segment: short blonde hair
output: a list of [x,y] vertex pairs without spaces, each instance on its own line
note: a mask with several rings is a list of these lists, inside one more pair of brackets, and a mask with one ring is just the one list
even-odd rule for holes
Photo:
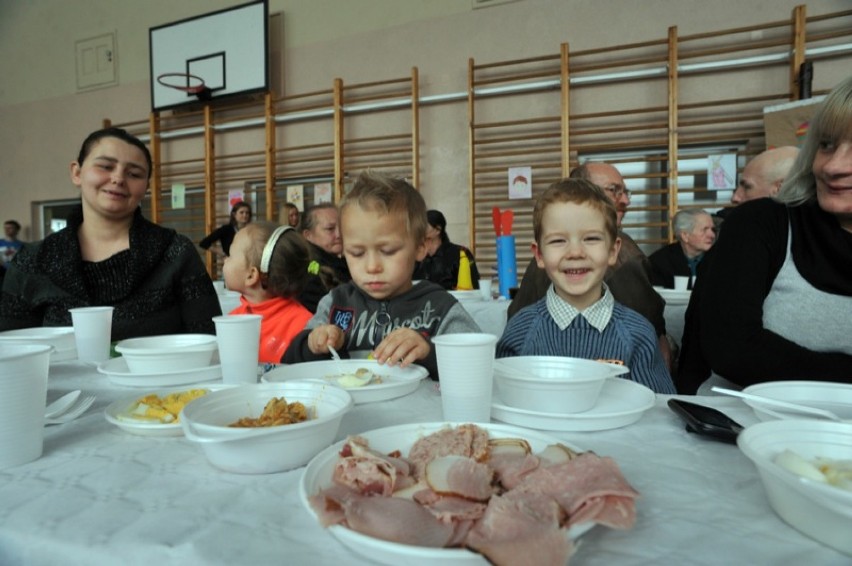
[[419,244],[425,240],[427,228],[427,210],[425,202],[421,194],[407,181],[376,172],[366,171],[360,174],[349,193],[344,196],[339,207],[341,214],[346,207],[356,205],[364,210],[380,212],[386,214],[399,214],[406,216],[406,228],[409,235]]
[[557,203],[589,204],[592,208],[601,213],[604,219],[605,231],[610,244],[617,239],[617,218],[615,206],[612,201],[601,188],[590,181],[580,178],[567,178],[550,185],[538,198],[534,206],[533,217],[534,238],[536,243],[541,245],[543,215],[548,206]]

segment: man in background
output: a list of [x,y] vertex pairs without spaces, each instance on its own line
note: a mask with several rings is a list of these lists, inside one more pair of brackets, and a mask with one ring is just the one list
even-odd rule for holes
[[735,205],[754,199],[774,196],[779,190],[799,152],[798,148],[791,146],[784,146],[777,148],[766,150],[755,157],[746,165],[740,176],[737,187],[730,201]]
[[700,209],[687,209],[678,211],[673,220],[673,225],[677,241],[661,248],[652,253],[649,257],[652,268],[652,284],[668,288],[674,288],[674,276],[684,276],[693,279],[697,276],[698,267],[706,252],[710,250],[716,238],[714,222],[710,214]]

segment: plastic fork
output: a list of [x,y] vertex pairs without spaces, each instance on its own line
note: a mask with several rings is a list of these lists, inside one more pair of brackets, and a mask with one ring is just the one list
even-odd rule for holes
[[60,397],[60,398],[53,402],[45,408],[45,418],[55,418],[62,414],[72,407],[80,395],[81,391],[79,390],[74,390]]
[[96,399],[96,396],[88,396],[82,398],[72,407],[57,417],[49,418],[45,418],[45,425],[62,424],[69,422],[81,416],[89,409]]

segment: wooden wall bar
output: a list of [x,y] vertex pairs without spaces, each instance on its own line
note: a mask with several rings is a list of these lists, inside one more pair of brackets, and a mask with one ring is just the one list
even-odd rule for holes
[[[797,99],[799,68],[806,60],[816,65],[832,59],[852,60],[848,49],[838,51],[830,47],[852,42],[852,10],[808,18],[805,6],[798,6],[787,21],[681,36],[673,26],[659,39],[571,52],[566,41],[556,53],[507,61],[467,62],[469,241],[484,274],[497,263],[491,208],[514,208],[519,270],[523,270],[530,256],[533,199],[508,199],[508,167],[531,166],[533,197],[585,159],[607,160],[621,169],[634,196],[623,228],[643,246],[652,248],[673,240],[670,219],[679,208],[717,209],[729,203],[707,189],[705,161],[713,153],[736,152],[739,166],[764,148],[763,107]],[[420,76],[415,66],[409,76],[356,84],[333,78],[330,89],[277,97],[270,93],[237,104],[201,103],[194,108],[151,115],[148,119],[116,124],[149,141],[154,161],[149,196],[143,204],[150,219],[175,228],[197,241],[228,219],[228,191],[241,189],[253,206],[255,218],[277,221],[289,185],[331,183],[334,200],[341,198],[357,172],[368,167],[410,179],[416,187],[421,188]],[[186,187],[186,208],[172,211],[172,186],[179,183]],[[217,277],[222,264],[209,252],[205,257],[212,277]]]

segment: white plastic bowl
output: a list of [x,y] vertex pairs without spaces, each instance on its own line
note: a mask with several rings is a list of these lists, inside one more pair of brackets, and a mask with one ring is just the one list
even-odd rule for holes
[[57,350],[65,350],[75,348],[75,341],[73,327],[34,327],[30,328],[17,329],[0,332],[0,340],[5,341],[13,341],[17,343],[27,343],[51,345]]
[[0,332],[0,342],[4,343],[48,345],[54,347],[51,356],[51,361],[62,361],[76,358],[76,345],[73,327],[33,327]]
[[494,363],[494,375],[499,397],[505,405],[521,409],[546,413],[558,413],[563,414],[584,412],[595,406],[606,379],[629,372],[629,368],[586,359],[551,356],[519,356],[496,359]]
[[739,435],[737,442],[740,449],[757,467],[771,506],[784,521],[811,538],[852,556],[852,493],[832,486],[806,479],[778,465],[774,461],[778,454],[788,449],[808,460],[818,457],[852,460],[852,424],[813,420],[777,420],[758,423],[749,427]]
[[[342,419],[355,403],[347,391],[329,384],[309,381],[290,381],[282,383],[251,384],[212,392],[187,404],[180,415],[180,421],[187,439],[200,444],[210,463],[216,467],[229,472],[251,474],[282,472],[305,465],[317,454],[335,440]],[[301,401],[315,417],[302,423],[272,427],[244,428],[232,428],[228,425],[244,417],[259,417],[270,398],[284,396],[288,402]]]
[[[832,411],[843,419],[852,419],[852,384],[835,382],[807,381],[785,381],[781,380],[761,383],[746,387],[743,392],[782,401],[797,403],[808,406]],[[781,408],[770,406],[747,399],[743,401],[752,408],[759,419],[763,421],[781,419],[800,419],[806,417],[802,413],[788,412]]]
[[216,335],[200,334],[175,334],[127,339],[119,342],[114,349],[125,358],[129,370],[134,373],[151,373],[172,372],[202,368],[210,365],[214,352],[218,349]]

